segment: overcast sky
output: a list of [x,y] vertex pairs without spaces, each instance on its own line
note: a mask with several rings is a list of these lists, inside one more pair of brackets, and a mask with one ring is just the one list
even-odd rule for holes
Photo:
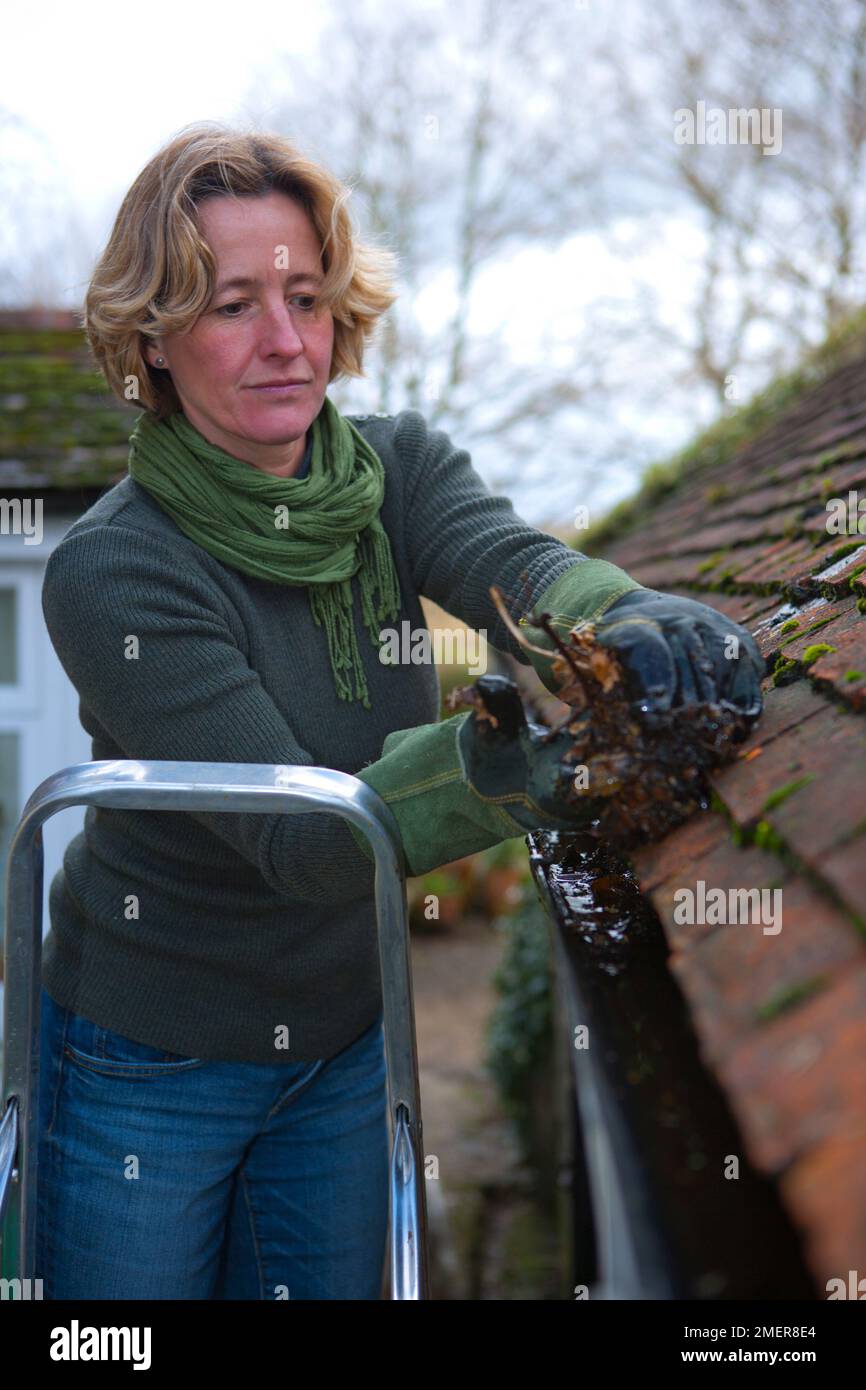
[[[314,49],[328,13],[310,2],[255,0],[224,8],[178,0],[153,0],[144,6],[122,6],[115,0],[87,0],[83,8],[56,0],[7,11],[0,67],[4,115],[21,120],[27,133],[6,138],[7,151],[16,147],[32,186],[48,189],[60,216],[68,220],[68,235],[96,251],[102,246],[126,187],[159,146],[183,125],[200,119],[250,121],[245,104],[273,54],[289,52],[300,61]],[[551,324],[567,355],[574,316],[597,295],[621,293],[625,276],[637,274],[662,289],[671,316],[684,315],[689,284],[688,255],[695,229],[672,222],[668,239],[644,261],[618,258],[611,235],[577,234],[554,255],[534,246],[482,277],[475,302],[472,329],[496,331],[517,358],[537,359],[537,342]],[[579,501],[564,469],[541,490],[536,473],[508,490],[519,511],[536,524]],[[678,413],[668,414],[661,400],[654,411],[640,416],[640,435],[650,455],[668,454],[693,432]],[[595,504],[600,510],[634,488],[634,468],[611,469]],[[79,304],[84,287],[71,276],[65,302]],[[532,295],[514,294],[515,271],[532,286]],[[428,312],[441,313],[445,302],[432,285]],[[439,1],[414,0],[427,11]],[[475,457],[480,471],[487,474],[484,457]]]
[[84,216],[102,224],[108,209],[112,215],[123,192],[148,158],[178,128],[194,120],[240,118],[256,72],[266,66],[269,50],[289,48],[300,55],[315,47],[323,13],[315,4],[286,0],[243,0],[242,4],[222,7],[191,0],[150,0],[146,6],[125,6],[114,0],[86,0],[82,7],[61,0],[49,0],[31,8],[20,6],[6,16],[0,61],[2,104],[45,138],[45,149]]

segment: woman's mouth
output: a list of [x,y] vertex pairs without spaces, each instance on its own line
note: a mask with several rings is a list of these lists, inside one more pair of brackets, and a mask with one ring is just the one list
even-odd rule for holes
[[254,390],[258,393],[270,398],[278,398],[289,397],[303,390],[310,383],[306,381],[299,382],[277,382],[260,384],[247,388]]

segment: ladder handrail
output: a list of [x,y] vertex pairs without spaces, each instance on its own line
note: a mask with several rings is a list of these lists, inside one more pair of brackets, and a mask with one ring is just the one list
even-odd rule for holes
[[392,1145],[390,1179],[391,1294],[393,1299],[419,1299],[428,1297],[427,1229],[422,1130],[410,957],[404,854],[395,818],[383,800],[359,778],[332,769],[299,765],[251,764],[118,759],[78,763],[52,774],[29,796],[10,844],[6,872],[6,919],[2,1109],[0,1127],[0,1234],[8,1228],[13,1206],[18,1209],[18,1277],[33,1278],[37,1169],[39,1045],[44,859],[42,825],[52,815],[76,804],[127,809],[298,814],[313,811],[340,815],[364,833],[375,856],[375,896],[382,991]]

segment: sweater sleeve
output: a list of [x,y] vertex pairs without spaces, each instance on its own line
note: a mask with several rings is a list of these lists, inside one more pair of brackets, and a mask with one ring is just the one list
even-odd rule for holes
[[[65,538],[48,559],[42,593],[43,613],[54,648],[81,701],[128,759],[314,765],[240,649],[211,589],[191,568],[180,569],[170,550],[145,532],[102,525]],[[293,899],[320,904],[347,902],[373,893],[374,869],[341,818],[332,814],[188,813],[252,864],[274,891]]]
[[488,592],[490,585],[499,585],[509,614],[518,621],[560,575],[588,558],[556,539],[532,527],[517,514],[509,498],[492,494],[472,465],[468,451],[455,446],[445,431],[429,429],[420,411],[402,411],[395,427],[395,445],[403,463],[405,482],[405,540],[418,591],[473,628],[485,632],[488,643],[528,665],[528,657],[503,624]]

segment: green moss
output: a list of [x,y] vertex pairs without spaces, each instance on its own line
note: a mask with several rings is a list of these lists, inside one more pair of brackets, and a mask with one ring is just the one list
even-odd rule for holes
[[834,646],[824,643],[811,645],[805,649],[801,659],[802,665],[808,667],[818,660],[820,656],[837,650]]
[[[756,846],[778,854],[784,858],[790,857],[783,840],[766,820],[762,819],[753,825],[741,825],[736,822],[725,804],[713,789],[710,796],[710,808],[722,815],[727,823],[732,843],[739,848],[746,849]],[[781,886],[780,882],[775,886]]]
[[790,619],[781,625],[780,632],[782,633],[786,633],[799,630],[799,619]]
[[791,660],[783,660],[778,663],[774,669],[772,677],[772,682],[774,687],[786,684],[794,675],[798,671],[798,666],[796,662]]
[[856,606],[860,614],[866,615],[866,594],[857,599]]
[[701,563],[697,568],[697,573],[705,573],[718,565],[724,557],[726,551],[717,551],[714,555]]
[[506,945],[493,979],[500,997],[489,1019],[485,1039],[485,1064],[496,1083],[506,1111],[515,1123],[525,1153],[531,1146],[531,1089],[539,1069],[548,1063],[553,1043],[553,966],[546,915],[539,902],[526,897],[513,918],[503,921]]
[[864,540],[847,542],[833,549],[826,557],[826,566],[836,563],[847,556],[861,549],[864,544]]
[[861,671],[852,669],[844,673],[844,680],[849,683],[859,680],[866,679],[866,673]]
[[[70,490],[78,486],[105,486],[116,474],[125,472],[134,406],[125,407],[112,396],[94,364],[83,332],[79,330],[0,332],[0,361],[5,409],[0,414],[0,458],[15,459],[42,484]],[[77,466],[71,467],[69,453],[76,450]]]
[[[745,444],[756,437],[807,391],[818,385],[839,368],[863,355],[866,342],[866,310],[864,306],[839,322],[821,344],[807,352],[794,370],[777,378],[750,401],[732,411],[728,410],[678,454],[651,465],[636,493],[616,506],[583,534],[575,546],[585,553],[603,547],[640,524],[648,505],[675,490],[682,478],[711,470],[723,471]],[[823,470],[837,461],[866,453],[862,440],[848,442],[822,455],[817,466]],[[779,476],[772,469],[764,475],[766,480],[775,481]]]
[[712,504],[722,501],[728,498],[730,494],[729,489],[725,484],[712,485],[707,489],[705,495],[706,501]]
[[815,774],[807,774],[794,780],[772,792],[763,805],[762,810],[765,813],[779,805],[801,787],[814,780]]
[[808,979],[780,988],[772,994],[768,1000],[756,1010],[755,1017],[758,1022],[768,1022],[785,1012],[795,1007],[804,1000],[810,998],[824,988],[828,982],[828,976],[815,976]]
[[866,448],[861,438],[846,441],[820,456],[816,467],[822,471],[835,462],[842,462],[866,455]]
[[831,614],[821,619],[820,619],[788,637],[784,641],[779,644],[780,649],[796,639],[819,630],[834,620],[839,615],[835,614]]
[[778,834],[766,820],[760,819],[754,829],[752,843],[759,848],[778,853],[784,850],[784,843]]

